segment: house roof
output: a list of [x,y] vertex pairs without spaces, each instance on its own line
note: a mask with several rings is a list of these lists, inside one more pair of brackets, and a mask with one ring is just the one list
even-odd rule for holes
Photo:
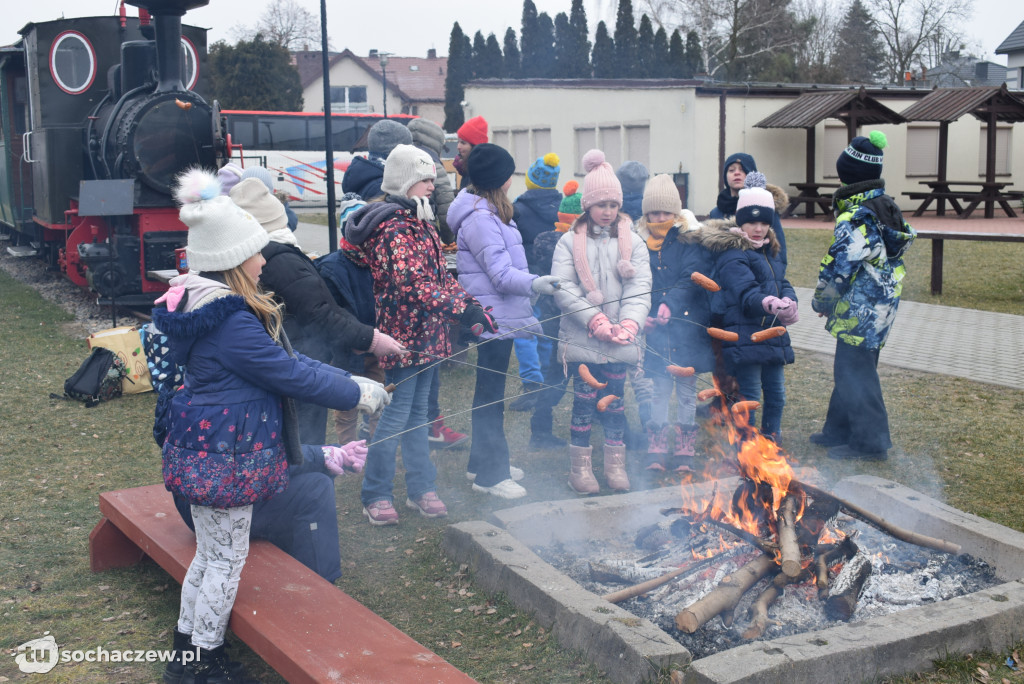
[[[424,102],[435,101],[444,102],[445,82],[447,71],[447,57],[428,56],[424,58],[412,57],[389,56],[386,72],[389,91],[393,91],[405,101]],[[322,52],[304,51],[293,53],[296,58],[296,67],[299,71],[303,89],[307,87],[322,75]],[[375,79],[379,81],[383,78],[379,59],[376,55],[368,57],[360,57],[350,50],[346,49],[339,53],[330,53],[329,69],[342,59],[350,59]]]
[[938,88],[902,112],[902,116],[909,121],[929,121],[952,122],[967,114],[971,114],[984,121],[990,112],[995,112],[998,121],[1011,122],[1024,121],[1024,101],[1008,91],[1005,84],[998,87],[949,88]]
[[805,93],[789,104],[757,123],[754,127],[763,128],[810,128],[826,118],[836,118],[845,119],[849,117],[850,112],[856,112],[857,125],[869,125],[904,122],[903,117],[867,94],[864,88],[854,90],[844,90],[813,92]]
[[940,64],[928,69],[925,73],[924,81],[929,86],[945,87],[984,86],[999,87],[1006,79],[1007,67],[990,61],[980,61],[969,55],[962,56],[950,56]]
[[1017,51],[1024,50],[1024,21],[1022,21],[1004,40],[995,50],[995,54],[1005,54]]

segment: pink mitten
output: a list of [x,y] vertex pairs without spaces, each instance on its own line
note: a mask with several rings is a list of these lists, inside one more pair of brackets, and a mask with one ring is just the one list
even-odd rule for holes
[[655,328],[659,323],[657,318],[653,318],[648,316],[645,321],[645,327],[644,325],[645,332],[649,332]]
[[588,326],[591,336],[603,341],[611,341],[613,334],[612,324],[608,318],[604,313],[599,313],[590,319]]
[[390,336],[374,328],[373,335],[373,340],[368,351],[375,356],[380,357],[391,355],[405,355],[409,353],[400,343]]
[[613,341],[620,344],[629,344],[636,340],[639,330],[639,324],[632,320],[626,319],[619,324],[617,333]]
[[778,315],[780,311],[786,307],[785,303],[780,298],[773,296],[766,296],[762,301],[762,308],[769,314],[774,315]]
[[799,318],[798,308],[795,302],[786,308],[779,311],[778,315],[778,319],[780,323],[785,326],[789,326],[798,322]]
[[667,305],[663,303],[661,303],[658,308],[657,315],[657,321],[658,325],[666,325],[670,321],[671,317],[671,311]]
[[343,446],[326,445],[322,447],[326,467],[333,475],[342,475],[346,469],[356,472],[361,472],[366,461],[368,450],[365,439],[351,442]]

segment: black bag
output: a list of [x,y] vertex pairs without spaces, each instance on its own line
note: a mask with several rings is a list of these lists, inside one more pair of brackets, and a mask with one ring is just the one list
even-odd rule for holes
[[122,392],[121,380],[129,375],[125,364],[109,349],[95,346],[89,356],[72,376],[64,382],[64,397],[73,400],[83,401],[87,407],[92,407],[103,401],[120,396]]

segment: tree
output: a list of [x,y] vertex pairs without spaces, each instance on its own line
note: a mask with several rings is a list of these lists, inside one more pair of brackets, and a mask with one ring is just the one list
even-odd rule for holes
[[593,73],[590,60],[591,46],[589,39],[589,32],[583,0],[572,0],[569,18],[569,23],[571,31],[571,45],[567,50],[569,70],[575,77],[582,78],[588,77]]
[[571,50],[573,37],[568,17],[565,13],[558,13],[555,18],[554,25],[555,64],[552,76],[556,78],[571,78],[575,76],[571,70],[569,50]]
[[210,49],[207,62],[208,66],[210,99],[217,99],[224,109],[280,111],[301,111],[303,103],[302,88],[298,73],[291,64],[288,50],[282,46],[266,40],[259,33],[252,41],[241,40],[232,46],[222,41],[216,42]]
[[503,70],[505,77],[510,79],[519,78],[521,74],[521,59],[515,31],[510,26],[506,31],[503,43]]
[[489,34],[488,38],[485,40],[481,32],[477,30],[473,40],[473,56],[472,61],[474,78],[501,78],[503,73],[503,59],[500,47],[494,34]]
[[593,74],[595,78],[614,78],[615,60],[615,46],[604,22],[600,21],[597,27],[592,55]]
[[[796,50],[796,81],[808,83],[835,83],[843,80],[841,62],[837,57],[839,38],[839,30],[842,22],[831,0],[798,0],[794,10],[798,23],[807,27],[806,38]],[[862,34],[866,37],[872,36],[871,31]],[[860,0],[854,0],[858,5]]]
[[444,130],[449,131],[456,131],[464,122],[464,114],[461,103],[464,99],[464,85],[472,76],[471,60],[472,56],[471,48],[467,49],[468,38],[463,32],[457,21],[453,26],[450,36],[445,84],[445,115]]
[[654,78],[657,60],[654,50],[654,34],[651,22],[646,14],[641,17],[637,34],[636,55],[634,75],[640,78]]
[[666,78],[671,77],[669,56],[669,44],[665,28],[660,26],[654,35],[653,50],[653,58],[654,56],[653,68],[650,77],[655,78]]
[[537,9],[532,0],[524,0],[520,34],[521,62],[522,76],[526,78],[537,77],[543,68],[538,63],[538,52],[542,40],[539,34],[538,17]]
[[535,67],[535,77],[548,78],[553,76],[555,70],[556,58],[554,24],[548,13],[539,13],[537,21],[537,50],[534,61]]
[[669,41],[668,56],[668,65],[669,77],[674,78],[692,78],[693,72],[687,69],[686,54],[686,48],[680,32],[677,28],[673,32]]
[[320,20],[294,0],[274,0],[260,16],[254,29],[243,26],[237,27],[232,33],[239,40],[252,40],[258,34],[262,35],[266,41],[276,44],[290,51],[294,51],[310,45],[319,46],[321,42]]
[[614,36],[615,57],[614,72],[614,77],[625,78],[632,76],[636,73],[637,59],[637,34],[634,19],[631,0],[619,0]]
[[699,36],[696,31],[691,30],[687,33],[686,40],[684,67],[687,72],[687,78],[692,78],[701,73],[707,73],[707,68],[703,60],[704,53]]
[[970,17],[972,6],[971,0],[865,0],[866,8],[873,18],[874,24],[885,47],[885,58],[886,76],[892,80],[902,80],[903,74],[916,66],[932,67],[941,55],[937,54],[944,46],[955,45],[962,42],[962,32],[953,27],[964,26]]

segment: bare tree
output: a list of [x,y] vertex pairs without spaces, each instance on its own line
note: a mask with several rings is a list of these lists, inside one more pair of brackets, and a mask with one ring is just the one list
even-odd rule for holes
[[237,40],[250,40],[257,34],[262,35],[264,40],[281,46],[291,51],[297,50],[307,46],[319,47],[321,39],[320,20],[294,0],[273,0],[259,18],[254,28],[243,25],[236,26],[231,29],[231,36]]
[[877,27],[886,46],[886,68],[891,79],[900,80],[905,71],[913,71],[914,66],[933,67],[934,61],[942,55],[937,53],[936,46],[940,49],[963,42],[963,34],[954,27],[964,26],[972,13],[972,0],[866,0],[866,4],[872,12]]
[[796,0],[793,5],[793,10],[798,22],[812,27],[803,43],[797,49],[795,54],[802,79],[808,82],[833,82],[839,79],[836,50],[839,40],[839,31],[842,24],[843,12],[837,0]]

